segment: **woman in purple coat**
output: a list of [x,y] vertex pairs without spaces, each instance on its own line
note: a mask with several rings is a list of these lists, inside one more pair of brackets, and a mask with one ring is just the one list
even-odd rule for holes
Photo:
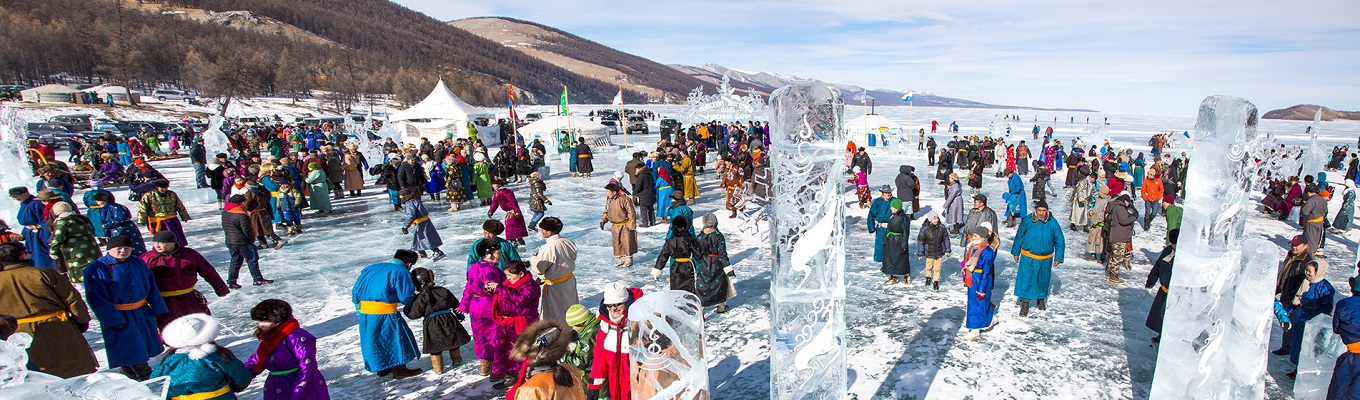
[[497,325],[496,342],[505,344],[496,348],[497,352],[492,368],[493,373],[504,373],[508,377],[492,387],[501,391],[513,385],[518,375],[519,364],[510,358],[511,349],[519,336],[526,327],[540,318],[539,308],[541,289],[527,269],[527,263],[523,261],[511,261],[506,263],[504,271],[505,281],[488,285],[493,292],[493,320]]
[[506,239],[519,245],[524,245],[523,237],[528,236],[526,224],[518,203],[513,192],[510,189],[502,187],[504,182],[498,179],[492,179],[492,187],[495,192],[491,202],[491,207],[488,211],[488,218],[492,217],[498,208],[506,212],[506,217],[504,222]]
[[300,399],[305,400],[330,400],[326,381],[319,371],[316,359],[316,338],[306,330],[302,329],[292,314],[291,305],[281,300],[269,299],[261,302],[251,310],[251,318],[257,322],[256,336],[261,341],[256,351],[245,363],[245,367],[256,376],[268,369],[262,397],[268,400]]
[[[480,360],[480,374],[484,376],[492,374],[492,367],[498,354],[508,354],[511,343],[497,341],[498,326],[493,319],[493,299],[494,293],[490,288],[505,281],[506,276],[498,266],[501,255],[497,242],[484,240],[477,243],[476,251],[482,260],[469,266],[465,288],[458,311],[469,316],[472,331],[475,356]],[[498,382],[505,379],[506,375],[502,372],[490,377],[492,382]],[[504,346],[504,351],[498,351]]]

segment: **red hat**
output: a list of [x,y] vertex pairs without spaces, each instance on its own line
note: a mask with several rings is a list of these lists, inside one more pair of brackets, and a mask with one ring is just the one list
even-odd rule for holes
[[1175,201],[1175,195],[1171,194],[1167,194],[1163,197],[1163,201],[1166,203],[1174,203]]
[[1291,241],[1291,246],[1295,246],[1307,243],[1302,235],[1296,235]]

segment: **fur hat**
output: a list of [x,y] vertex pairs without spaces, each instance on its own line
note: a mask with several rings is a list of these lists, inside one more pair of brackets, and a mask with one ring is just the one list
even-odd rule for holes
[[860,167],[859,166],[855,166],[851,168],[853,173],[857,173],[861,171]]
[[262,301],[252,308],[250,312],[251,319],[255,321],[282,323],[292,318],[292,312],[291,305],[285,301],[277,299],[268,299]]
[[629,297],[628,289],[620,282],[612,282],[605,285],[603,300],[603,304],[617,304],[626,302]]
[[475,162],[481,162],[486,160],[486,156],[479,152],[473,155],[473,158]]
[[676,236],[682,236],[680,235],[688,236],[690,225],[691,227],[691,221],[686,217],[682,215],[679,215],[671,220],[670,229]]
[[554,320],[540,320],[527,326],[515,342],[510,357],[515,360],[526,360],[529,366],[554,365],[569,352],[568,346],[573,342],[572,337],[573,329],[563,322]]
[[718,221],[717,217],[714,213],[710,213],[703,216],[702,220],[704,228],[712,228],[716,229]]
[[195,313],[180,317],[169,323],[162,330],[162,338],[166,345],[176,349],[176,353],[187,353],[190,359],[198,360],[216,351],[217,347],[213,342],[219,334],[222,328],[216,319],[209,315],[201,313]]
[[74,211],[70,203],[68,203],[63,201],[55,203],[52,207],[52,214],[59,217]]

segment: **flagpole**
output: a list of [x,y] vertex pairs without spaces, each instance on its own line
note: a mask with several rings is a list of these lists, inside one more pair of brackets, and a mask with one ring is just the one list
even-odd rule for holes
[[565,114],[569,136],[574,141],[576,136],[571,124],[568,106],[569,100],[569,93],[566,86],[563,84],[563,89],[562,104],[559,105],[559,113]]
[[[624,115],[624,103],[622,93],[622,89],[620,85],[618,97],[619,97],[619,115],[623,118],[627,118]],[[625,148],[629,147],[628,146],[628,138],[629,134],[628,127],[625,123],[624,128],[624,134]]]
[[519,136],[517,132],[517,127],[518,123],[517,118],[514,117],[515,114],[513,110],[513,84],[508,84],[509,91],[508,98],[510,101],[508,104],[511,116],[510,120],[512,127],[512,137],[521,147],[525,144],[518,140]]

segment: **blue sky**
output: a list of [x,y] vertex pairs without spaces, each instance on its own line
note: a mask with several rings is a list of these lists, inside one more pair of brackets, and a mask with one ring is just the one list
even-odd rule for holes
[[1056,1],[814,1],[810,0],[748,1],[685,0],[624,2],[587,0],[494,2],[462,0],[396,0],[400,4],[444,21],[479,16],[506,16],[549,25],[626,52],[667,64],[717,64],[741,70],[775,72],[873,88],[922,91],[995,104],[1098,109],[1105,112],[1178,115],[1194,114],[1203,97],[1216,94],[1241,96],[1254,102],[1263,111],[1307,102],[1344,110],[1360,110],[1360,1],[1186,1],[1147,0],[1132,2]]

